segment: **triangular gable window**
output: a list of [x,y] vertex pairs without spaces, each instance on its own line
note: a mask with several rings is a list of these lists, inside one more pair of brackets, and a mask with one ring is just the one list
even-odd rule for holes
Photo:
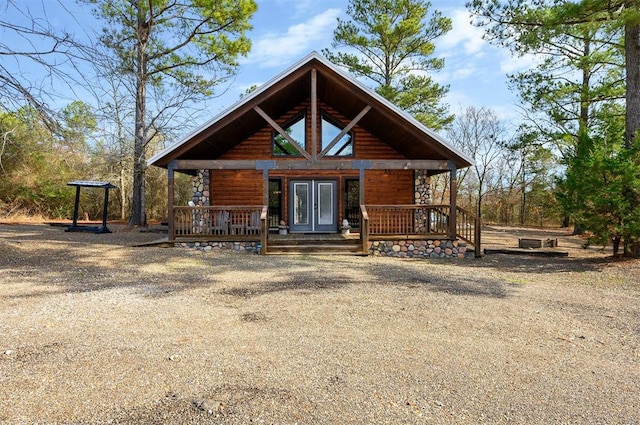
[[[305,140],[306,118],[304,114],[295,118],[291,121],[283,126],[283,128],[288,135],[295,141],[303,151],[305,148]],[[272,134],[272,143],[274,155],[281,156],[301,156],[299,150],[287,139],[277,132],[275,130]]]
[[[323,113],[321,127],[322,151],[342,132],[343,126],[339,126],[338,122]],[[328,156],[353,156],[353,134],[348,132],[325,154]]]

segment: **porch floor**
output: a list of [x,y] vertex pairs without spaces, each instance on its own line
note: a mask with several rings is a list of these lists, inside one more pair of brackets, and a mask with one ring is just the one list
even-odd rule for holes
[[360,236],[359,233],[351,233],[347,234],[335,233],[289,233],[285,235],[282,235],[278,233],[269,233],[268,238],[269,241],[328,241],[351,240],[358,240]]

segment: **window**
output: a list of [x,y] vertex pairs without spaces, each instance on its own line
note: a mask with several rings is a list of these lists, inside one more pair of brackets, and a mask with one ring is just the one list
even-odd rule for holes
[[[288,135],[295,141],[300,148],[305,149],[305,138],[306,122],[305,115],[300,115],[283,126],[283,128]],[[292,143],[276,131],[272,132],[272,143],[274,155],[283,156],[302,156],[296,147]]]
[[[337,124],[337,121],[323,114],[322,117],[321,129],[322,149],[323,150],[332,143],[335,137],[339,135],[344,127]],[[347,132],[326,154],[328,156],[353,156],[353,136],[351,132]]]

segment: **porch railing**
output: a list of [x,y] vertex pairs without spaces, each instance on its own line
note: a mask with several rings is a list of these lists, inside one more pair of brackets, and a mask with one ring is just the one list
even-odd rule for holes
[[361,236],[363,247],[368,246],[369,235],[383,236],[404,235],[416,235],[432,237],[459,238],[473,245],[477,256],[480,252],[480,228],[481,224],[479,218],[459,207],[455,211],[455,220],[452,216],[451,205],[361,205]]
[[366,205],[369,216],[369,234],[386,235],[395,235],[402,234],[406,235],[417,234],[423,235],[425,234],[446,236],[451,234],[450,222],[451,212],[451,207],[448,205]]
[[233,236],[240,239],[251,238],[262,234],[266,219],[263,215],[263,210],[267,207],[259,206],[174,206],[173,212],[174,222],[174,239],[187,238],[201,238],[214,236],[219,237]]

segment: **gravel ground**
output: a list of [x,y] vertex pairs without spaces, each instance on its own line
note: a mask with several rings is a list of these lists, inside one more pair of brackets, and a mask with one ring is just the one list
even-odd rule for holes
[[115,226],[115,233],[102,235],[67,233],[57,226],[0,224],[0,423],[175,424],[497,424],[640,424],[640,261],[613,260],[597,248],[580,249],[581,241],[561,233],[514,229],[487,229],[485,246],[512,246],[519,236],[560,237],[560,248],[570,252],[569,258],[493,255],[481,259],[421,261],[360,257],[262,256],[151,247],[135,248],[134,243],[158,239],[158,234],[142,233]]

